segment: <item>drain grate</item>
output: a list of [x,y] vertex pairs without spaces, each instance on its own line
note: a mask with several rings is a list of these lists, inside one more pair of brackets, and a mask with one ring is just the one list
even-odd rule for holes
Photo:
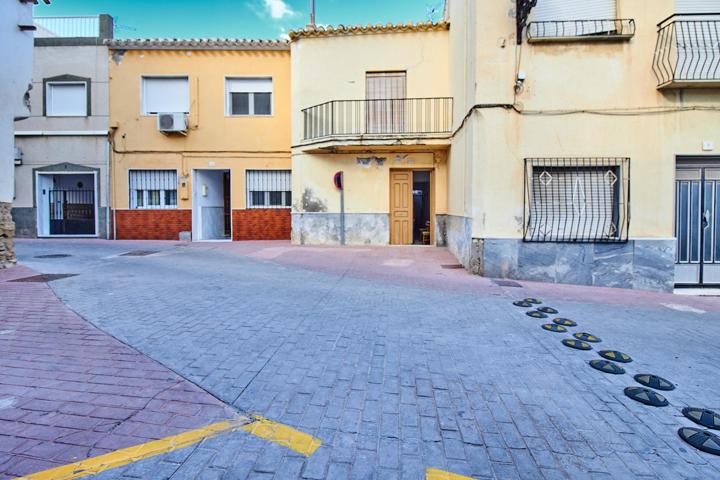
[[598,359],[589,361],[589,365],[593,368],[604,373],[607,373],[616,375],[620,375],[625,373],[624,368],[612,362],[605,360],[599,360]]
[[462,269],[464,268],[462,264],[445,264],[440,266],[443,269]]
[[566,333],[567,329],[563,326],[552,323],[548,324],[544,324],[540,327],[545,330],[557,333]]
[[565,327],[575,327],[579,324],[569,319],[565,318],[557,318],[552,321],[556,324],[564,326]]
[[119,256],[134,257],[140,257],[152,255],[158,253],[159,253],[159,251],[151,250],[136,250],[138,251],[133,251],[122,254]]
[[687,407],[682,410],[683,415],[694,422],[698,424],[711,429],[720,430],[720,415],[713,411],[705,409]]
[[71,257],[71,255],[69,254],[45,254],[43,255],[38,255],[33,257],[33,258],[42,259],[55,259]]
[[566,346],[574,349],[583,350],[591,350],[592,346],[588,343],[574,339],[565,339],[561,342]]
[[622,352],[609,350],[603,350],[598,352],[600,356],[608,360],[616,361],[622,363],[628,363],[632,362],[632,358],[628,355]]
[[720,455],[720,437],[708,431],[704,431],[696,428],[683,427],[678,430],[678,435],[686,442],[692,446],[704,452],[715,455]]
[[526,315],[531,317],[534,318],[542,319],[547,318],[547,315],[541,312],[533,310],[534,311],[530,311],[526,312]]
[[521,301],[517,301],[513,302],[513,305],[524,308],[530,308],[534,305],[530,303],[523,300]]
[[77,276],[77,274],[42,274],[13,280],[9,282],[32,283],[44,283],[67,278]]
[[508,287],[518,288],[522,288],[522,285],[517,282],[508,280],[493,280],[493,283],[499,286]]
[[675,387],[672,383],[665,379],[661,377],[655,375],[649,374],[639,374],[634,376],[635,381],[646,387],[652,388],[657,390],[670,391],[675,389]]
[[555,314],[559,313],[558,310],[555,309],[551,307],[544,306],[538,308],[538,311],[540,311],[547,314]]
[[578,332],[580,333],[575,333],[573,336],[579,340],[594,343],[598,343],[602,341],[600,338],[588,333],[584,332]]
[[630,398],[641,403],[651,406],[659,407],[663,407],[669,404],[666,398],[660,394],[647,388],[639,387],[628,387],[624,389],[625,395]]

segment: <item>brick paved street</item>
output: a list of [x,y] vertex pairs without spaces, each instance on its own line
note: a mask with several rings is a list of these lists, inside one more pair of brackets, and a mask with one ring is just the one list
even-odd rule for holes
[[[177,379],[150,359],[161,363],[240,411],[259,414],[320,438],[324,445],[307,459],[282,447],[239,432],[100,474],[99,479],[135,478],[422,479],[427,466],[479,478],[720,478],[720,458],[698,452],[677,438],[676,429],[693,425],[679,413],[687,405],[720,410],[720,394],[717,389],[720,328],[720,300],[598,289],[523,284],[524,288],[502,287],[459,270],[440,267],[457,263],[446,251],[434,249],[296,249],[282,242],[180,246],[176,243],[20,241],[17,248],[22,264],[44,273],[75,273],[79,275],[48,283],[61,300],[81,316],[150,358],[134,361],[166,376],[137,393],[150,402]],[[511,301],[534,295],[580,324],[570,332],[586,331],[603,338],[594,350],[618,349],[634,357],[625,375],[611,376],[592,369],[586,363],[598,355],[566,348],[559,342],[568,336],[541,330],[542,321],[530,318]],[[656,409],[635,402],[622,395],[636,373],[656,373],[676,383],[677,389],[666,394],[671,406]],[[0,283],[3,297],[22,288],[26,299],[48,290],[44,284]],[[55,322],[55,315],[38,315],[43,309],[30,308],[34,321],[21,327],[39,332],[38,322]],[[19,358],[27,347],[0,336],[4,371],[7,344]],[[138,355],[104,336],[96,341],[117,354]],[[0,330],[20,330],[18,316],[1,322]],[[155,250],[157,254],[135,257],[117,255],[134,250]],[[107,392],[93,392],[89,399],[76,392],[78,401],[92,403]],[[78,327],[78,339],[91,339],[92,326]],[[70,254],[67,258],[38,259],[34,256],[55,253]],[[90,352],[112,366],[122,360]],[[24,395],[24,391],[0,390],[0,397]],[[2,418],[23,405],[0,410]],[[63,354],[51,361],[61,364],[67,360]],[[108,366],[99,361],[88,368]],[[29,351],[25,363],[36,359]]]

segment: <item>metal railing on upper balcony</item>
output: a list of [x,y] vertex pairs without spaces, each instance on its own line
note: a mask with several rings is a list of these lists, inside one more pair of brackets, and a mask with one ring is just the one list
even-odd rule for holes
[[526,34],[529,42],[535,42],[555,40],[622,40],[631,38],[635,33],[636,27],[634,19],[596,19],[594,20],[566,20],[530,22],[527,27]]
[[67,16],[63,17],[34,17],[34,23],[38,30],[34,33],[36,38],[92,38],[100,36],[100,18],[97,16]]
[[660,87],[675,84],[695,84],[699,86],[704,83],[717,84],[720,80],[720,13],[699,13],[697,14],[675,14],[658,24],[658,34],[653,64],[653,70],[656,76]]
[[302,110],[304,121],[304,139],[308,140],[339,136],[381,135],[414,135],[446,134],[451,132],[453,99],[448,97],[429,98],[378,99],[366,100],[335,100],[307,108]]

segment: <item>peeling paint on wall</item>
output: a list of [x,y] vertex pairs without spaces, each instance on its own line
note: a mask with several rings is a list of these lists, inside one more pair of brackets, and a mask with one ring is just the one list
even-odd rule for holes
[[113,61],[116,65],[120,65],[124,56],[126,52],[125,50],[113,50],[112,53],[111,57]]
[[307,212],[327,212],[327,205],[325,201],[319,198],[315,197],[312,188],[306,187],[303,193],[300,207],[296,206],[296,210]]

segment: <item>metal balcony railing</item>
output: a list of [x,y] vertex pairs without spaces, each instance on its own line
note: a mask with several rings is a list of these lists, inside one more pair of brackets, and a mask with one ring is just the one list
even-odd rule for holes
[[701,84],[720,85],[720,13],[701,13],[697,14],[675,14],[658,24],[658,34],[653,64],[653,70],[657,78],[659,87],[672,86],[676,85],[703,86]]
[[68,16],[66,17],[34,17],[34,22],[37,28],[35,35],[36,38],[90,38],[99,37],[100,33],[100,20],[98,16]]
[[628,39],[635,35],[636,26],[634,19],[597,19],[595,20],[571,20],[530,22],[527,27],[527,37],[529,42],[583,40],[603,40],[607,41]]
[[445,134],[451,132],[453,99],[448,97],[429,98],[380,99],[366,100],[335,100],[307,108],[302,110],[304,121],[304,139],[309,140],[327,137],[373,135],[377,136]]

